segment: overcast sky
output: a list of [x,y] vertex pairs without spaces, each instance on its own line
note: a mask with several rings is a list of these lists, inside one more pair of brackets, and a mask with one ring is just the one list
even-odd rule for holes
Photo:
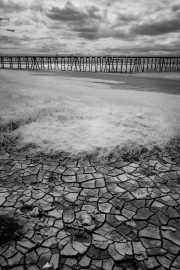
[[[122,54],[155,55],[160,54],[167,55],[180,55],[180,0],[73,0],[69,1],[63,0],[0,0],[0,53],[50,53],[73,54]],[[15,32],[9,31],[10,30],[15,30]]]

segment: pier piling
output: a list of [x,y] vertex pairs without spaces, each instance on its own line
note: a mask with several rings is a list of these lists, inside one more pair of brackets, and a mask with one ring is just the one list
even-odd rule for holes
[[92,72],[124,73],[149,72],[175,72],[180,71],[180,57],[174,57],[168,56],[164,57],[150,56],[91,56],[65,55],[59,55],[0,55],[0,68],[2,69],[6,68],[15,69],[22,69],[45,70],[54,70],[69,71]]

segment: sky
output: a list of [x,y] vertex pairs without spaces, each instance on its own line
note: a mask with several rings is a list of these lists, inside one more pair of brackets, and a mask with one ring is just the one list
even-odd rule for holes
[[113,55],[180,55],[180,0],[81,0],[0,0],[0,53],[7,54],[36,54],[53,53],[64,54]]

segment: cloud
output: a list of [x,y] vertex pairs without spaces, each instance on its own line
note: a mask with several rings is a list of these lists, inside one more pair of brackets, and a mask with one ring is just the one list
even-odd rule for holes
[[29,9],[32,10],[38,11],[40,10],[42,11],[43,4],[43,0],[33,0],[29,1],[25,0],[10,0],[4,1],[6,0],[0,0],[0,10],[1,8],[4,12],[9,13],[21,12]]
[[[69,29],[72,33],[76,33],[78,37],[81,37],[87,39],[99,39],[98,34],[100,27],[99,21],[103,18],[98,14],[99,10],[97,7],[93,6],[87,6],[82,9],[79,9],[73,5],[69,0],[63,8],[54,7],[53,6],[51,10],[46,13],[46,16],[52,20],[56,21],[61,22],[63,23],[65,28]],[[57,24],[55,24],[54,28],[57,28]],[[58,25],[61,29],[62,25],[62,24]]]
[[121,47],[122,46],[108,47],[103,48],[104,51],[111,54],[116,54],[116,55],[120,54],[129,55],[136,55],[137,53],[141,55],[147,56],[147,54],[150,55],[170,55],[179,56],[180,52],[180,46],[179,42],[173,42],[171,45],[167,44],[150,44],[146,43],[145,45],[141,44],[139,44],[139,46],[132,45]]
[[9,37],[4,35],[1,35],[0,38],[0,42],[3,43],[8,43],[9,41]]
[[99,38],[104,38],[108,39],[106,38],[110,39],[113,38],[123,40],[130,40],[134,38],[135,37],[130,36],[126,31],[127,30],[121,29],[114,29],[116,30],[111,29],[107,29],[103,28],[105,29],[101,29],[99,33]]
[[136,21],[138,20],[138,16],[132,13],[119,13],[116,20],[116,21],[117,26],[119,22],[120,25],[123,21],[124,22],[126,23]]
[[7,21],[9,19],[7,18],[0,18],[0,21]]
[[174,5],[172,8],[172,10],[173,12],[180,11],[180,5]]
[[[0,29],[3,36],[0,43],[0,54],[7,44],[7,51],[14,46],[17,52],[28,50],[47,52],[77,53],[106,53],[115,53],[126,52],[126,54],[156,53],[160,51],[167,53],[179,52],[180,24],[180,5],[179,0],[150,0],[139,0],[137,1],[129,0],[60,0],[0,0]],[[11,29],[15,29],[14,33],[5,31],[5,28]],[[10,18],[6,22],[4,18]]]
[[80,32],[79,34],[78,32],[78,36],[86,39],[91,40],[99,39],[100,38],[97,32],[83,32],[85,33]]
[[98,35],[99,30],[99,26],[95,25],[85,25],[81,26],[77,26],[70,28],[75,32],[77,32],[78,36],[83,38],[92,40],[100,38],[99,33]]
[[90,26],[86,25],[81,26],[83,27],[78,26],[72,27],[73,31],[75,31],[85,33],[89,32],[90,33],[97,32],[99,29],[100,28],[96,25],[92,26],[94,25],[88,25]]
[[84,10],[80,10],[76,7],[69,1],[68,1],[64,7],[65,8],[52,7],[52,9],[46,13],[46,16],[53,20],[61,21],[66,22],[77,22],[81,23],[85,22],[89,19],[98,19],[102,18],[96,13],[100,10],[95,7],[88,7]]
[[0,3],[0,8],[4,10],[6,12],[19,11],[23,11],[25,9],[25,5],[23,4],[16,3],[12,1],[6,1],[6,2],[3,0],[1,0]]
[[33,22],[29,20],[25,19],[15,19],[14,22],[15,27],[16,26],[29,25],[33,25]]
[[46,16],[53,20],[61,21],[66,22],[80,22],[84,21],[87,17],[87,15],[86,14],[74,9],[68,5],[68,6],[65,7],[67,8],[61,9],[57,7],[53,7],[47,14],[46,12]]
[[180,29],[180,20],[179,18],[176,18],[168,20],[164,20],[157,22],[148,23],[140,24],[135,24],[131,29],[131,33],[135,35],[141,35],[156,36],[169,33],[172,32],[178,32]]
[[0,26],[4,26],[8,24],[9,19],[7,18],[1,18],[0,16]]
[[18,38],[10,36],[5,35],[1,35],[3,36],[0,36],[0,43],[1,45],[0,46],[2,46],[6,44],[16,45],[20,45],[21,43],[21,42]]

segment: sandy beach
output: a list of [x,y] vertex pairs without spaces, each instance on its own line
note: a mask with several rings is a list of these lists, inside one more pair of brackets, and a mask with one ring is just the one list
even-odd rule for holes
[[[39,75],[42,76],[59,76],[63,78],[69,78],[86,80],[90,79],[97,80],[111,81],[111,85],[114,80],[114,83],[124,83],[127,85],[123,85],[122,89],[131,89],[144,91],[148,91],[163,92],[173,94],[180,94],[180,72],[164,72],[136,73],[132,74],[118,73],[105,73],[83,72],[60,71],[37,71],[33,74],[37,76]],[[33,73],[33,71],[29,71],[27,72]]]

